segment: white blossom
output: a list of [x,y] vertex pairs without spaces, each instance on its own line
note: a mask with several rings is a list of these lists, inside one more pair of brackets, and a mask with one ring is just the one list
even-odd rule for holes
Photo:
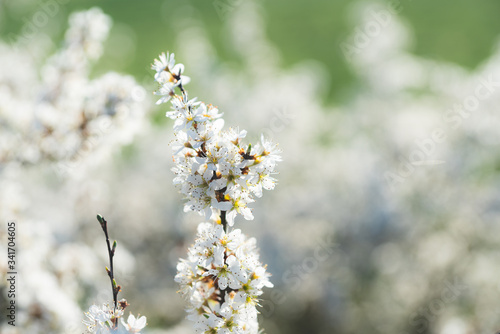
[[140,333],[140,332],[146,325],[147,317],[143,316],[136,318],[134,315],[130,314],[126,322],[125,322],[122,317],[121,320],[123,327],[127,329],[129,333]]
[[[205,216],[206,220],[215,218],[218,223],[201,223],[198,228],[198,237],[193,246],[188,249],[188,258],[180,260],[177,266],[178,272],[175,279],[181,286],[180,291],[189,304],[187,309],[188,319],[194,322],[196,333],[258,333],[257,312],[256,307],[264,286],[272,287],[265,269],[260,262],[254,238],[247,239],[240,229],[226,231],[227,226],[233,227],[238,214],[251,221],[254,217],[248,205],[262,195],[262,189],[272,190],[277,180],[272,177],[277,162],[281,161],[280,150],[277,145],[263,137],[257,146],[245,145],[240,141],[246,136],[246,131],[237,129],[223,130],[224,121],[217,107],[189,98],[182,77],[184,66],[175,62],[173,54],[163,54],[154,62],[153,69],[157,71],[154,79],[161,85],[156,94],[162,96],[157,104],[171,100],[173,109],[165,114],[174,121],[175,138],[171,143],[175,165],[172,170],[175,174],[174,183],[186,199],[184,211],[195,211]],[[175,93],[176,87],[181,91],[180,96]]]
[[[109,72],[95,79],[89,79],[92,63],[102,54],[102,46],[107,37],[112,20],[97,7],[89,10],[72,14],[69,20],[69,27],[65,35],[63,47],[45,61],[28,57],[18,57],[16,49],[17,45],[5,46],[0,43],[0,61],[9,64],[9,71],[2,70],[0,76],[0,162],[17,162],[30,165],[45,161],[55,162],[57,171],[64,175],[76,171],[76,166],[97,161],[99,157],[104,157],[115,144],[128,144],[136,133],[142,128],[147,104],[144,100],[145,92],[132,77]],[[24,74],[26,70],[36,75],[28,79]],[[38,74],[36,67],[40,62],[42,66]],[[26,86],[28,81],[30,89],[22,88]],[[88,159],[92,152],[93,159]]]
[[[175,175],[174,182],[186,199],[185,211],[195,211],[210,218],[214,209],[227,212],[228,223],[232,226],[237,215],[241,215],[247,220],[253,220],[253,214],[247,205],[253,202],[255,197],[261,197],[263,189],[269,190],[273,189],[277,181],[272,175],[275,174],[276,163],[281,161],[279,146],[262,136],[261,141],[254,147],[242,144],[241,140],[246,136],[246,131],[237,129],[223,131],[224,121],[217,107],[199,101],[195,98],[189,99],[186,91],[182,86],[181,78],[170,68],[178,68],[181,74],[185,68],[179,64],[175,65],[174,54],[161,54],[152,67],[156,71],[155,80],[161,85],[156,94],[164,96],[157,102],[162,103],[172,98],[172,111],[167,112],[166,116],[174,120],[175,140],[171,143],[174,154],[173,158],[177,165],[173,169]],[[175,95],[175,87],[180,87],[181,95]],[[160,73],[169,73],[169,79],[165,80]]]
[[82,321],[87,327],[87,332],[94,334],[110,334],[114,333],[119,334],[140,334],[141,330],[145,328],[147,319],[143,316],[136,318],[134,315],[130,314],[126,323],[123,319],[124,310],[119,305],[116,309],[108,303],[106,303],[100,306],[94,305],[90,306],[89,311],[85,313],[87,320]]
[[[262,294],[262,287],[273,287],[269,279],[269,275],[259,260],[254,238],[247,239],[240,229],[235,229],[226,233],[221,224],[211,223],[201,223],[198,227],[198,237],[193,245],[188,249],[188,258],[180,261],[177,266],[178,273],[174,279],[181,285],[180,292],[189,304],[187,310],[189,314],[187,318],[195,323],[195,328],[200,334],[215,330],[219,333],[235,332],[240,333],[257,333],[259,328],[256,324],[258,299]],[[255,325],[250,326],[254,321]]]

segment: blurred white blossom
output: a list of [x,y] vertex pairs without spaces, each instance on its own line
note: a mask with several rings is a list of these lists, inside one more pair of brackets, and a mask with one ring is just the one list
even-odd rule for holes
[[[0,327],[1,332],[9,330],[9,333],[82,333],[80,302],[91,298],[85,294],[95,290],[97,255],[93,248],[78,240],[77,236],[69,233],[80,228],[82,222],[74,216],[67,216],[64,212],[78,196],[79,187],[75,185],[90,171],[85,166],[102,164],[113,150],[129,142],[143,129],[148,101],[143,98],[144,89],[138,85],[132,77],[109,72],[95,79],[90,78],[91,66],[100,57],[112,20],[99,9],[94,8],[87,11],[72,14],[62,48],[45,61],[43,53],[32,54],[21,42],[10,45],[0,42],[0,213],[3,221],[16,221],[17,233],[18,260],[16,268],[19,272],[17,297],[18,317],[14,328],[4,323]],[[37,202],[56,197],[59,218],[68,217],[63,226],[51,218],[45,221],[41,218],[44,205]],[[72,191],[56,194],[46,181],[47,166],[53,167],[50,181],[54,171],[60,175],[60,183],[75,186]],[[6,287],[6,271],[2,270],[0,291]],[[4,249],[6,239],[1,232],[0,244]]]
[[[0,73],[0,123],[2,127],[0,145],[0,164],[16,161],[25,164],[33,164],[45,161],[53,161],[57,170],[62,175],[76,172],[80,166],[90,162],[95,163],[98,157],[103,158],[113,147],[129,143],[134,134],[141,129],[147,105],[138,92],[145,90],[136,84],[133,78],[113,73],[108,73],[98,79],[90,79],[89,74],[92,63],[102,54],[102,44],[107,37],[112,20],[99,9],[94,8],[87,11],[72,14],[63,47],[45,62],[40,71],[40,77],[35,76],[38,59],[23,55],[19,58],[17,46],[0,45],[3,50],[0,55],[1,63],[8,67]],[[93,153],[93,159],[88,158]]]

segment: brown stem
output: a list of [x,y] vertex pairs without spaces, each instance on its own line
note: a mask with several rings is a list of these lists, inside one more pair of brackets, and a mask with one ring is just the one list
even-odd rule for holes
[[226,232],[227,234],[227,226],[226,215],[226,211],[221,211],[221,223],[223,227],[225,233]]

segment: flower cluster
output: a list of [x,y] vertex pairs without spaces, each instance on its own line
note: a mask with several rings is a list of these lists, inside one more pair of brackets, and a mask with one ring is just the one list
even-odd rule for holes
[[181,285],[180,291],[189,303],[187,311],[189,314],[188,319],[194,322],[197,332],[204,333],[216,329],[221,333],[258,333],[256,306],[263,287],[272,287],[269,276],[264,266],[260,263],[257,251],[255,238],[247,239],[238,228],[226,233],[221,224],[203,223],[198,226],[198,237],[195,243],[188,251],[188,258],[180,261],[177,267],[178,273],[174,279]]
[[126,322],[122,317],[124,313],[124,308],[128,305],[126,301],[122,299],[118,308],[114,309],[110,304],[104,304],[100,306],[92,305],[85,314],[88,319],[83,321],[86,326],[89,333],[95,333],[100,334],[111,333],[122,334],[131,333],[140,334],[142,329],[146,326],[146,317],[142,316],[137,318],[134,315],[130,314]]
[[[248,220],[253,220],[253,214],[247,205],[262,195],[263,189],[272,190],[277,182],[274,176],[276,163],[281,160],[280,150],[276,144],[262,137],[260,142],[255,145],[244,145],[241,141],[246,135],[246,131],[237,129],[222,130],[224,123],[222,115],[215,106],[198,101],[196,98],[190,99],[183,85],[189,82],[189,78],[183,75],[184,68],[183,64],[175,64],[174,54],[162,54],[152,67],[156,71],[155,80],[161,85],[156,94],[162,96],[157,103],[164,103],[172,99],[172,110],[165,115],[174,120],[175,139],[172,143],[176,165],[173,170],[175,174],[174,182],[187,200],[184,211],[195,211],[206,216],[207,220],[217,214],[217,210],[227,212],[227,223],[233,227],[235,217],[239,214]],[[174,90],[178,87],[182,95],[176,95]]]
[[[184,65],[175,63],[174,54],[162,54],[152,67],[156,72],[155,79],[161,85],[156,94],[161,96],[157,103],[162,104],[172,99],[172,110],[165,115],[174,120],[175,138],[172,142],[175,178],[174,183],[187,200],[183,211],[194,211],[205,215],[206,221],[212,218],[212,222],[201,223],[198,228],[198,237],[194,245],[189,249],[188,258],[179,262],[175,279],[181,286],[181,292],[188,302],[188,319],[194,322],[197,333],[258,333],[257,306],[263,287],[272,287],[268,273],[260,262],[254,237],[247,239],[240,229],[228,230],[228,225],[233,226],[238,213],[248,220],[254,219],[248,204],[254,202],[256,197],[262,197],[263,189],[270,190],[275,188],[276,180],[273,176],[277,162],[281,161],[280,150],[277,145],[262,137],[260,143],[245,145],[240,141],[246,136],[246,131],[237,129],[223,130],[224,122],[222,115],[215,106],[189,98],[184,86],[190,79],[183,75]],[[176,89],[182,93],[177,96]]]
[[[143,120],[146,106],[144,99],[145,93],[132,77],[110,72],[96,79],[89,78],[92,63],[100,57],[104,42],[111,26],[111,19],[96,7],[89,10],[72,14],[69,20],[69,27],[65,35],[63,47],[43,62],[38,76],[38,66],[41,57],[38,52],[34,55],[18,50],[17,45],[11,46],[0,44],[0,59],[1,63],[0,68],[0,164],[11,162],[18,162],[31,165],[46,161],[57,163],[57,168],[63,175],[73,171],[76,166],[88,162],[90,154],[96,152],[105,157],[110,148],[128,143],[144,124]],[[29,82],[30,89],[26,89],[26,82]]]

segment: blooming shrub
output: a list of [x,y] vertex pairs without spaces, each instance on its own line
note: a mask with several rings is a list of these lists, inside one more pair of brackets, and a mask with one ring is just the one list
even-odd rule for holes
[[[413,37],[397,17],[350,60],[351,71],[361,85],[346,87],[344,98],[334,106],[324,105],[324,92],[329,83],[319,62],[283,63],[288,58],[266,36],[270,28],[253,1],[247,1],[230,13],[221,31],[227,39],[223,46],[238,59],[238,64],[223,59],[202,22],[179,24],[176,49],[195,78],[189,85],[191,91],[203,92],[224,111],[225,124],[244,124],[248,137],[262,132],[280,142],[287,164],[280,171],[280,188],[265,194],[265,200],[247,204],[259,224],[238,225],[240,217],[235,217],[235,226],[258,238],[262,261],[269,265],[278,299],[259,297],[268,332],[300,333],[305,327],[311,332],[433,332],[458,334],[492,332],[498,329],[497,263],[499,224],[498,168],[499,120],[498,116],[500,53],[498,48],[474,70],[416,55],[406,49]],[[96,304],[100,309],[110,293],[97,291],[102,274],[91,270],[98,266],[101,242],[92,245],[94,227],[87,228],[88,212],[113,210],[113,221],[120,221],[117,238],[125,240],[131,255],[121,246],[118,269],[127,269],[127,296],[140,305],[152,326],[162,325],[161,334],[177,326],[176,334],[193,333],[175,296],[178,287],[173,280],[176,257],[191,258],[184,240],[192,240],[192,223],[197,215],[179,215],[176,188],[168,186],[172,160],[161,143],[169,143],[171,133],[158,126],[135,139],[129,158],[103,164],[102,155],[122,143],[90,145],[73,159],[63,151],[60,161],[37,157],[50,156],[27,153],[0,165],[0,215],[18,219],[20,226],[19,242],[22,272],[19,302],[19,326],[10,331],[2,323],[1,333],[83,333],[80,305]],[[7,151],[24,150],[24,133],[8,129],[37,96],[41,96],[43,55],[35,63],[28,55],[2,43],[0,53],[2,104],[17,112],[13,114],[2,108],[1,136]],[[42,165],[32,166],[36,161],[71,167],[97,160],[99,172],[85,173],[85,182],[55,183]],[[473,103],[476,90],[482,97],[474,112],[465,108],[464,103]],[[360,27],[371,27],[374,22],[369,10],[364,21],[354,23]],[[442,128],[447,136],[434,141],[434,129]],[[132,267],[149,274],[136,280]],[[0,243],[7,239],[0,228]],[[0,266],[0,276],[8,270]]]

